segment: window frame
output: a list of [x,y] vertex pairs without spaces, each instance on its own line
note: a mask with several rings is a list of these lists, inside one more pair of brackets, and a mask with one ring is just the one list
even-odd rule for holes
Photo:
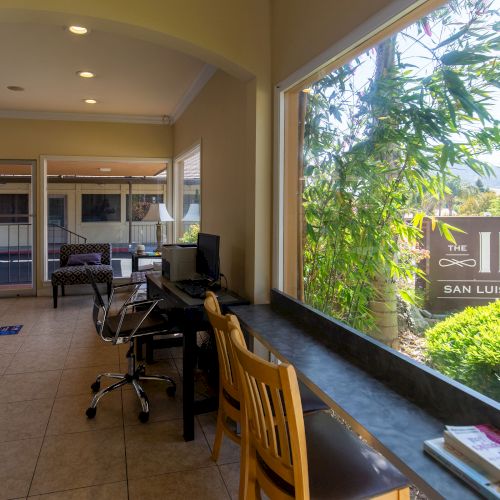
[[200,219],[199,223],[200,231],[202,230],[202,218],[203,204],[202,200],[203,184],[203,176],[202,143],[201,139],[197,140],[197,141],[174,158],[173,165],[173,198],[174,204],[173,213],[175,228],[173,236],[174,236],[174,243],[177,243],[184,233],[183,226],[183,186],[184,174],[183,176],[184,161],[197,152],[198,152],[200,160],[200,186],[199,193],[200,215]]

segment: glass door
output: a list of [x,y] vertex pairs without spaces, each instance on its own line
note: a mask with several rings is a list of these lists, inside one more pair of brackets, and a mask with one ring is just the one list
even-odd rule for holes
[[24,160],[0,160],[0,295],[34,295],[36,291],[35,276],[35,257],[34,244],[36,231],[34,217],[36,202],[34,187],[35,162]]

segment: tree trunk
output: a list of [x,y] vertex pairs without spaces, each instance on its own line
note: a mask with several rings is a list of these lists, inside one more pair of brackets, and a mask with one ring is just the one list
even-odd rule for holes
[[[372,282],[374,290],[374,297],[370,302],[369,307],[375,321],[375,327],[373,331],[369,332],[371,336],[392,347],[398,348],[397,292],[396,285],[390,276],[390,271],[386,268],[380,270]],[[376,67],[373,84],[376,88],[378,82],[386,76],[388,71],[394,66],[395,52],[395,37],[391,37],[377,46]],[[374,116],[374,130],[380,122],[379,117],[385,115],[387,110],[373,107],[372,109]],[[389,151],[387,152],[385,160],[389,163],[393,163],[394,159]],[[390,182],[391,178],[387,180]]]

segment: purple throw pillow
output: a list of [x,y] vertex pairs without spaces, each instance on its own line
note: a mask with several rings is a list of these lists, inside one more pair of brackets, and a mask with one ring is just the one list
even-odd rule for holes
[[70,255],[68,259],[67,266],[81,266],[85,264],[92,265],[97,265],[101,264],[101,259],[102,253],[90,253],[88,254],[74,254]]

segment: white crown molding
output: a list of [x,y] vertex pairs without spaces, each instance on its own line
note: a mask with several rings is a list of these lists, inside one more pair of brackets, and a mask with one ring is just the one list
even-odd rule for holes
[[216,72],[217,68],[208,64],[206,64],[185,94],[183,96],[176,107],[172,119],[172,123],[179,119],[180,117],[194,99],[214,74]]
[[121,115],[117,114],[80,113],[58,112],[44,112],[13,110],[0,110],[0,118],[22,119],[43,120],[72,121],[107,122],[125,123],[146,124],[171,125],[172,123],[171,117],[166,115],[162,116]]

